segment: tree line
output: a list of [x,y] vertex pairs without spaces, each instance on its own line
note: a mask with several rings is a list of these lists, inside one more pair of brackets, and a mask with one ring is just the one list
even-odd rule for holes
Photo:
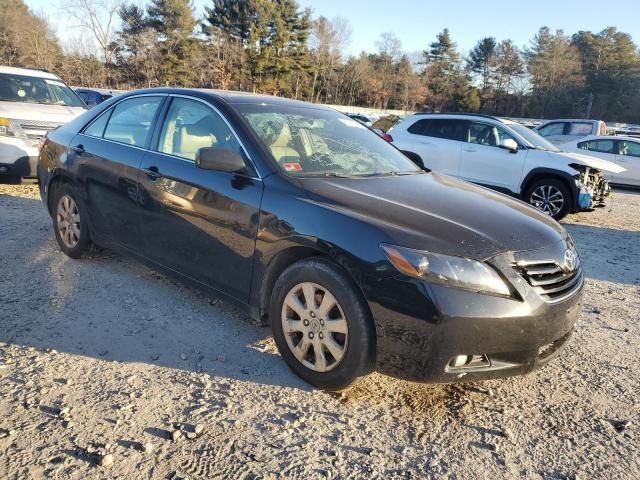
[[196,16],[191,0],[152,0],[146,8],[121,0],[64,0],[63,11],[79,35],[71,38],[63,49],[47,18],[32,13],[22,0],[0,0],[0,64],[43,67],[60,75],[68,84],[92,87],[129,88],[161,86],[205,87],[267,93],[315,102],[405,110],[448,111],[469,111],[500,115],[538,118],[576,117],[640,123],[640,54],[630,35],[609,27],[600,32],[580,31],[572,35],[542,27],[522,49],[509,39],[483,38],[464,56],[446,28],[419,53],[406,53],[394,33],[383,33],[376,44],[377,51],[347,55],[351,29],[346,19],[313,18],[311,10],[302,8],[295,0],[210,0],[202,17]]

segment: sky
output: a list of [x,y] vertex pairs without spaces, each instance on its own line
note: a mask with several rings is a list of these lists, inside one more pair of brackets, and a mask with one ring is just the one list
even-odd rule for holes
[[[341,17],[348,21],[352,30],[351,41],[347,48],[349,53],[356,54],[362,51],[376,52],[376,41],[382,32],[392,32],[401,40],[403,50],[407,52],[417,52],[425,50],[443,28],[449,28],[454,40],[462,51],[469,51],[479,39],[486,36],[494,36],[499,40],[510,38],[520,47],[525,46],[541,26],[549,26],[552,30],[563,29],[568,35],[581,30],[599,31],[610,25],[630,34],[636,43],[640,43],[640,0],[618,0],[611,2],[612,8],[606,8],[607,2],[588,0],[486,0],[482,1],[462,0],[433,1],[421,0],[297,0],[301,7],[312,7],[314,19],[321,15],[328,18]],[[32,10],[46,13],[63,39],[69,35],[56,7],[60,2],[56,0],[25,0]],[[213,2],[206,0],[194,0],[197,15],[204,13],[204,6]]]

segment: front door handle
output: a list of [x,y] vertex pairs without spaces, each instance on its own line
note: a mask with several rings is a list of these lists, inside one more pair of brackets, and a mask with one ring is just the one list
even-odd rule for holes
[[72,146],[71,149],[73,152],[79,155],[85,153],[85,150],[83,145],[81,144],[77,144],[79,145]]
[[465,150],[463,151],[470,152],[476,152],[477,150],[473,148],[466,148],[462,150]]
[[158,168],[154,166],[150,166],[152,167],[142,169],[142,172],[146,175],[151,179],[154,180],[159,178],[162,176],[159,172]]

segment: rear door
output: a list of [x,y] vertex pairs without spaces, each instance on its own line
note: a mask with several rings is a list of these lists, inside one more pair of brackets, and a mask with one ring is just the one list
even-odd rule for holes
[[[410,139],[410,150],[420,155],[426,168],[455,176],[459,174],[461,143],[462,133],[464,122],[454,119],[431,118],[419,120],[407,128],[407,133],[405,137]],[[399,146],[402,150],[406,149]]]
[[166,97],[158,95],[144,95],[125,99],[103,113],[99,116],[72,140],[70,154],[76,157],[77,173],[84,189],[92,227],[99,236],[119,243],[138,253],[142,247],[139,228],[138,205],[138,176],[140,164],[151,139],[152,127],[161,105]]
[[504,128],[487,122],[479,121],[469,121],[466,127],[466,141],[462,148],[459,176],[468,181],[509,191],[515,193],[519,193],[519,187],[526,158],[528,151],[523,148],[514,153],[506,149],[499,147],[500,143],[508,139],[516,141]]
[[618,153],[616,156],[616,162],[628,171],[612,175],[612,182],[617,183],[638,186],[640,185],[640,142],[630,140],[622,139],[618,141]]
[[[141,164],[140,187],[141,215],[139,229],[145,245],[144,255],[155,262],[194,280],[224,292],[246,302],[249,297],[254,252],[263,186],[237,137],[221,114],[205,101],[181,96],[172,96],[171,102],[157,131],[154,149],[145,156]],[[247,174],[206,170],[196,167],[195,158],[198,148],[210,147],[235,151],[243,156],[247,165]]]

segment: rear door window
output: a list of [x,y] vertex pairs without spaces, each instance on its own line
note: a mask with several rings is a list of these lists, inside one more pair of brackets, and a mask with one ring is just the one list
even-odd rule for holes
[[422,119],[412,124],[407,130],[410,133],[418,135],[427,135],[428,127],[431,121],[427,119]]
[[96,119],[85,129],[84,134],[87,135],[97,137],[102,137],[108,120],[113,109],[110,110],[102,114]]
[[121,143],[142,147],[146,147],[148,144],[154,118],[159,107],[164,97],[145,96],[143,97],[137,97],[125,100],[117,104],[114,108],[105,130],[103,138]]
[[425,134],[428,136],[438,138],[461,141],[463,140],[463,131],[467,122],[453,119],[431,119]]
[[614,140],[592,140],[578,143],[578,147],[585,150],[594,151],[603,153],[607,153],[614,154]]

